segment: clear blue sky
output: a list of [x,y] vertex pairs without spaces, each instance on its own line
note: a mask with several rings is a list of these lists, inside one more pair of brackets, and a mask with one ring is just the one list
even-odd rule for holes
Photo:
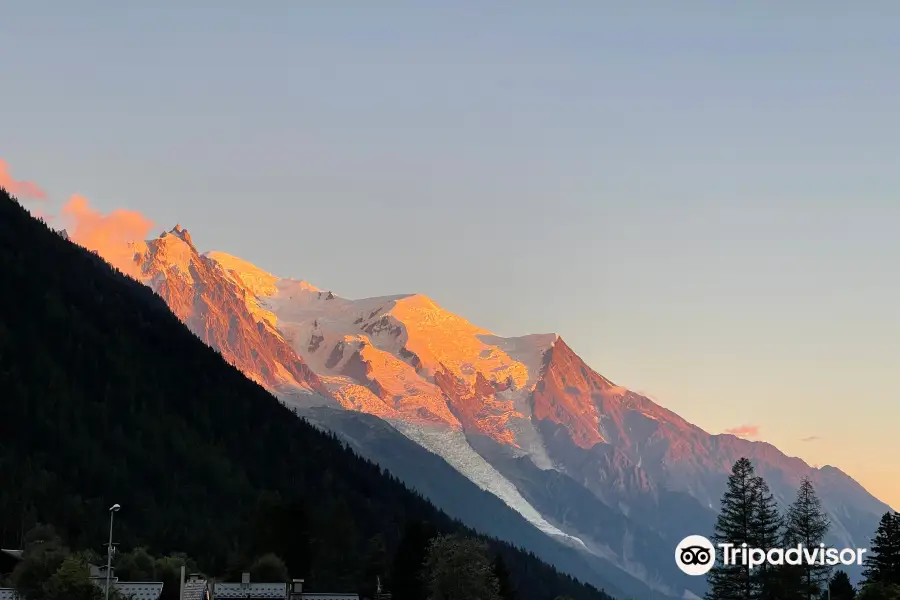
[[0,6],[0,153],[18,178],[36,180],[58,202],[78,192],[104,212],[119,207],[140,210],[162,227],[186,225],[201,248],[228,251],[281,275],[299,277],[348,297],[419,291],[498,334],[558,331],[598,372],[642,392],[714,433],[742,425],[758,425],[761,437],[813,463],[841,466],[894,506],[900,507],[895,458],[900,452],[900,278],[900,77],[900,5],[895,2],[540,2],[246,2],[237,0],[128,2],[17,0]]

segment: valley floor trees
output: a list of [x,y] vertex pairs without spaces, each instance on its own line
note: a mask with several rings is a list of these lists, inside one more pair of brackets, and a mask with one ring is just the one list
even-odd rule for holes
[[[365,582],[348,576],[354,582],[339,591],[356,591],[364,598],[375,598],[375,582],[384,582],[397,600],[514,600],[518,597],[502,555],[491,551],[489,544],[482,539],[457,533],[442,534],[425,522],[410,522],[403,535],[403,541],[391,561],[387,560],[380,542],[374,541],[371,556],[356,558],[371,580],[371,589],[366,589]],[[51,527],[40,525],[28,532],[23,559],[12,574],[12,582],[22,600],[103,600],[102,589],[90,580],[90,564],[102,563],[102,557],[89,551],[72,551]],[[158,581],[163,583],[161,600],[178,600],[182,566],[189,573],[197,573],[199,568],[195,561],[183,555],[153,557],[144,546],[116,554],[113,564],[115,575],[120,581]],[[238,582],[242,572],[249,572],[251,581],[291,583],[291,576],[284,560],[272,551],[253,559],[235,557],[235,564],[226,572],[215,575],[217,582]],[[110,596],[114,600],[124,600],[114,588]]]
[[72,552],[63,543],[61,539],[51,527],[42,526],[32,529],[27,536],[22,560],[17,566],[11,576],[12,582],[22,600],[103,600],[102,590],[91,581],[89,563],[95,557],[86,552]]

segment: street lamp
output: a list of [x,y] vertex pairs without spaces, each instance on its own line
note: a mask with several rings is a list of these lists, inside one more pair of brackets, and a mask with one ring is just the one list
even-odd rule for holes
[[114,514],[120,510],[121,506],[119,504],[115,504],[109,508],[110,519],[109,532],[109,538],[107,552],[106,587],[105,588],[105,600],[109,599],[110,578],[111,570],[111,563],[113,547],[113,526]]

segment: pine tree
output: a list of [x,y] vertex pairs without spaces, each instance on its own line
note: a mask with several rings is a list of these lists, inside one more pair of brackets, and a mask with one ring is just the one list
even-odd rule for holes
[[[749,459],[741,458],[733,465],[721,503],[721,507],[711,541],[716,546],[721,543],[731,543],[739,547],[744,543],[752,546],[757,535],[754,531],[754,522],[759,508],[758,487],[753,467]],[[757,597],[756,587],[747,565],[737,564],[724,565],[724,561],[717,561],[706,577],[709,585],[706,600],[752,600]]]
[[900,513],[887,512],[882,516],[874,538],[871,540],[870,548],[865,560],[865,570],[863,574],[865,578],[865,584],[871,584],[878,583],[900,585]]
[[[780,547],[781,539],[782,519],[777,507],[777,503],[766,482],[762,477],[757,476],[752,481],[755,506],[752,516],[751,525],[751,541],[747,543],[750,547],[763,549],[767,552],[772,549]],[[766,600],[773,600],[780,597],[776,567],[765,563],[757,568],[751,573],[757,597]]]
[[[789,507],[785,521],[785,539],[787,547],[794,547],[799,544],[808,549],[818,549],[823,542],[831,525],[823,510],[821,504],[809,479],[803,478],[794,503]],[[832,567],[828,565],[810,564],[803,563],[801,570],[799,597],[809,600],[818,599],[829,581]]]
[[832,577],[829,583],[830,600],[854,600],[856,596],[856,591],[853,586],[847,573],[842,570],[837,570]]
[[[806,600],[806,596],[803,581],[805,572],[803,566],[784,563],[773,567],[772,582],[775,592],[775,597],[781,600]],[[792,538],[792,534],[787,525],[787,514],[782,519],[783,530],[780,535],[781,548],[786,549],[797,544]]]

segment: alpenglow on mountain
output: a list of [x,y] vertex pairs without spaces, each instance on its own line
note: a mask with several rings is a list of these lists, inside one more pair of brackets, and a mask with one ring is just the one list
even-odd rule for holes
[[[810,477],[832,521],[832,541],[840,546],[866,547],[881,514],[890,509],[835,467],[814,468],[767,443],[708,433],[645,397],[617,385],[590,368],[557,334],[541,334],[507,338],[494,335],[418,294],[350,300],[296,279],[280,278],[234,256],[219,252],[199,253],[187,231],[178,226],[155,239],[133,244],[135,277],[156,291],[187,326],[228,360],[306,418],[347,438],[361,452],[382,462],[392,457],[382,437],[367,438],[347,431],[342,411],[362,412],[439,457],[479,487],[495,495],[556,542],[579,549],[601,579],[612,580],[622,589],[649,587],[658,598],[703,595],[704,578],[685,578],[673,563],[672,550],[686,534],[710,534],[730,466],[741,456],[750,457],[781,503],[791,501],[802,476]],[[431,498],[448,512],[449,498]]]
[[[481,527],[489,520],[514,533],[520,546],[541,546],[554,563],[566,564],[579,574],[580,582],[510,544],[487,539],[452,519],[373,462],[365,460],[339,440],[301,420],[190,332],[151,289],[111,269],[101,258],[62,239],[15,202],[0,186],[0,268],[7,293],[0,294],[0,495],[0,548],[21,548],[61,560],[59,553],[44,554],[29,540],[57,538],[71,548],[91,551],[107,538],[106,508],[115,502],[123,508],[116,518],[115,539],[125,561],[153,574],[152,555],[167,557],[156,575],[167,579],[164,597],[178,596],[178,564],[223,581],[232,578],[265,555],[277,554],[288,573],[304,577],[307,591],[352,590],[373,598],[379,578],[397,600],[419,600],[427,594],[423,559],[430,541],[442,533],[482,538],[499,580],[521,600],[567,597],[573,600],[612,600],[606,593],[583,583],[592,576],[577,550],[555,544],[497,498],[485,492],[404,437],[409,465],[441,476],[434,486],[419,480],[430,493],[445,491],[477,507],[470,520]],[[363,437],[391,438],[389,425],[365,414],[340,410],[346,430]],[[49,596],[32,587],[31,599]],[[38,559],[38,567],[57,565]],[[44,584],[45,575],[28,580]]]

